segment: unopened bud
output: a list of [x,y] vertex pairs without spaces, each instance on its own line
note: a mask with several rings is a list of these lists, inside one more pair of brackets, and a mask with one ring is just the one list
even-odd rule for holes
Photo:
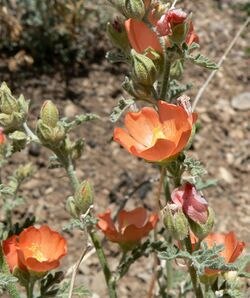
[[7,134],[16,130],[17,129],[19,129],[22,125],[26,118],[26,116],[25,114],[21,112],[22,113],[16,112],[14,112],[11,114],[0,113],[0,125],[4,127],[4,130],[6,134]]
[[151,89],[149,86],[145,86],[138,84],[137,84],[131,80],[130,81],[128,77],[125,77],[125,81],[121,84],[125,91],[126,91],[132,96],[136,99],[140,100],[151,99],[152,97],[151,93]]
[[55,128],[59,120],[59,113],[57,108],[55,104],[50,100],[46,100],[43,105],[40,112],[40,117],[44,124],[45,124],[50,127]]
[[118,9],[125,17],[135,19],[141,21],[145,14],[145,8],[144,1],[142,0],[118,0],[116,5]]
[[171,78],[176,79],[180,79],[180,78],[182,75],[184,70],[183,66],[183,62],[181,60],[177,60],[172,64],[170,72]]
[[189,221],[191,229],[195,236],[201,241],[211,232],[212,228],[213,228],[215,215],[213,210],[210,206],[208,209],[208,216],[207,220],[205,224],[201,224],[197,222],[195,222],[191,220]]
[[73,218],[79,218],[79,215],[76,208],[74,199],[73,197],[69,197],[66,202],[66,208],[67,210]]
[[178,208],[179,207],[174,204],[168,204],[164,210],[165,212],[163,221],[166,228],[173,238],[177,240],[182,240],[186,238],[189,232],[189,224],[187,219],[182,210]]
[[13,146],[15,150],[15,151],[19,151],[25,148],[26,143],[27,139],[27,138],[26,134],[22,131],[17,131],[13,132],[13,133],[9,135],[9,137],[13,142]]
[[126,31],[123,24],[117,19],[112,23],[108,22],[107,25],[107,33],[111,41],[115,47],[117,47],[126,52],[127,51],[130,49],[130,45],[128,39]]
[[93,189],[93,188],[90,182],[86,180],[79,185],[79,186],[74,196],[76,209],[79,210],[80,214],[85,214],[89,208],[93,203],[94,196]]
[[39,120],[37,124],[37,133],[38,137],[42,143],[43,144],[51,148],[55,148],[59,146],[61,141],[63,141],[65,138],[65,131],[63,127],[64,126],[58,125],[55,127],[51,127],[47,125],[41,120]]
[[132,78],[134,82],[143,85],[148,86],[152,86],[155,81],[157,78],[157,69],[153,61],[145,55],[137,53],[135,50],[131,50],[132,64],[133,69],[132,70]]
[[23,166],[21,166],[16,170],[15,174],[17,178],[19,181],[23,181],[26,178],[32,175],[34,171],[34,167],[33,167],[32,163],[29,163]]
[[188,32],[188,27],[189,27],[187,23],[185,21],[184,23],[177,25],[172,29],[172,35],[169,35],[168,38],[174,43],[178,45],[182,44],[185,40]]
[[17,100],[13,97],[10,90],[5,82],[3,82],[0,88],[0,107],[1,113],[8,114],[12,114],[13,112],[17,112],[19,111],[18,104]]

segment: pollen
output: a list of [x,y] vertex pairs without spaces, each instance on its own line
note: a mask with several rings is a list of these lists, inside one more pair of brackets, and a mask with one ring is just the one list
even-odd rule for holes
[[159,138],[160,139],[166,139],[166,137],[161,127],[156,127],[155,129],[154,127],[153,134],[151,142],[151,146],[153,146]]
[[33,257],[39,261],[40,262],[47,261],[47,259],[41,251],[38,245],[39,244],[33,243],[32,244],[30,248],[31,252],[32,250],[33,256]]

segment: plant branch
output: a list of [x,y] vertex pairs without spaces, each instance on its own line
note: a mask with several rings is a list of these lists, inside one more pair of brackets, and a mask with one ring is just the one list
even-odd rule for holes
[[68,298],[71,298],[73,294],[74,285],[77,272],[80,265],[84,257],[90,248],[91,246],[91,244],[88,244],[84,249],[82,252],[82,253],[79,259],[74,266],[73,270],[72,275],[70,286]]
[[[218,63],[218,67],[220,67],[235,44],[242,33],[249,23],[250,19],[250,17],[247,18],[247,19],[235,36],[231,43],[229,45],[225,52],[221,58]],[[193,112],[207,87],[215,75],[217,73],[218,69],[214,70],[213,70],[209,76],[206,81],[200,89],[194,101],[192,107]]]
[[97,235],[93,229],[88,231],[92,240],[92,242],[96,250],[97,256],[98,254],[99,261],[103,271],[106,283],[108,287],[109,294],[109,298],[117,298],[116,289],[116,283],[108,266],[108,264],[100,241]]
[[31,140],[32,141],[38,143],[40,143],[40,140],[39,139],[32,131],[28,126],[26,122],[24,122],[23,125],[23,127],[27,135]]

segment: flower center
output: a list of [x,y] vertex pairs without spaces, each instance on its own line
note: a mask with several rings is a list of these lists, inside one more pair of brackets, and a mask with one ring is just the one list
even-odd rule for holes
[[154,127],[153,134],[151,142],[151,146],[153,146],[159,138],[160,139],[166,139],[166,137],[161,127],[156,127],[155,129]]
[[33,256],[33,257],[39,261],[40,262],[46,261],[47,259],[44,255],[40,250],[38,244],[34,243],[33,242],[30,248],[31,252],[32,250]]

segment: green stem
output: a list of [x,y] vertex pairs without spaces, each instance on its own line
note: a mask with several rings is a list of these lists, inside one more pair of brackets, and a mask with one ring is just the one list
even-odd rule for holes
[[[11,276],[11,273],[10,275],[8,264],[6,263],[2,248],[1,243],[0,244],[0,272],[4,273],[3,274]],[[14,283],[8,283],[6,287],[9,294],[10,298],[20,298],[19,292],[18,291]]]
[[23,122],[23,127],[27,135],[33,142],[40,143],[40,140],[39,139],[32,131],[28,126],[26,122],[24,124]]
[[35,281],[31,279],[30,283],[29,284],[26,289],[27,294],[27,298],[33,298],[33,293],[34,289]]
[[[193,265],[191,264],[188,265],[188,270],[190,275],[192,284],[195,294],[196,298],[202,298],[204,297],[203,292],[201,288],[201,286],[198,280],[196,271]],[[185,244],[186,248],[189,253],[192,253],[192,245],[189,237],[188,236],[185,240]]]
[[168,175],[165,175],[164,180],[164,190],[166,202],[167,203],[171,201],[171,196],[170,187],[169,180],[167,176]]
[[70,160],[68,164],[65,168],[71,183],[72,187],[74,190],[75,192],[76,190],[77,189],[79,185],[79,181],[76,175],[75,169],[71,161]]
[[108,289],[109,294],[109,298],[117,298],[116,289],[116,283],[108,266],[106,258],[104,254],[100,240],[99,240],[97,235],[92,229],[89,233],[91,237],[92,241],[97,253],[104,275],[105,279]]
[[167,261],[166,268],[167,266],[167,284],[168,294],[169,292],[172,288],[173,284],[173,270],[172,261]]
[[163,74],[161,87],[160,98],[162,100],[166,100],[168,94],[167,94],[169,87],[169,80],[171,65],[170,61],[167,54],[167,46],[166,46],[164,38],[160,38],[161,44],[163,49],[164,59]]

